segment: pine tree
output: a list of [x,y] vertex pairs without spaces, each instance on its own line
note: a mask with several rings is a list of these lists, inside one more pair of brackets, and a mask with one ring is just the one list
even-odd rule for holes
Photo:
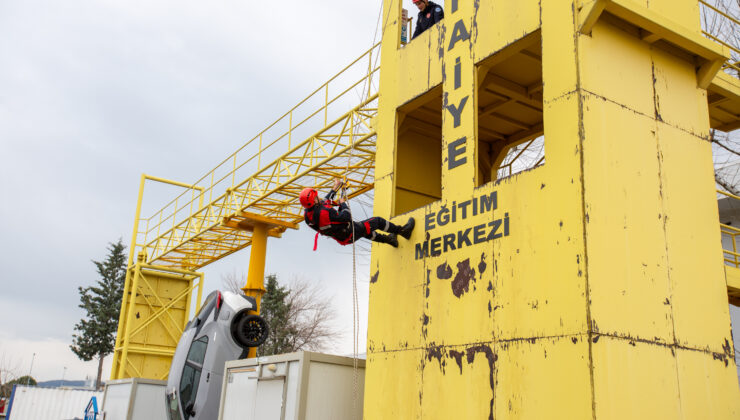
[[263,297],[261,303],[261,316],[267,321],[270,330],[268,338],[259,350],[261,356],[286,353],[291,351],[291,342],[290,338],[293,334],[289,317],[290,311],[290,307],[287,301],[290,291],[285,287],[279,285],[275,275],[268,275],[266,285],[266,292]]
[[95,286],[79,287],[80,301],[79,307],[86,311],[86,315],[75,326],[76,334],[73,334],[73,344],[69,347],[81,360],[88,361],[98,358],[98,369],[96,383],[96,390],[100,387],[104,357],[114,352],[115,342],[126,272],[127,258],[125,254],[126,247],[119,238],[117,243],[110,243],[107,248],[109,252],[104,261],[93,261],[100,277]]

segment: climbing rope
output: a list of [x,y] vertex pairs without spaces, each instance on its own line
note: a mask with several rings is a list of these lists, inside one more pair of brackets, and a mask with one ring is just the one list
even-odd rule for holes
[[[342,181],[342,192],[341,196],[347,204],[348,210],[350,214],[351,223],[352,245],[353,313],[353,413],[357,413],[359,392],[359,368],[358,364],[359,352],[360,316],[357,278],[356,245],[354,240],[355,236],[355,226],[352,211],[347,192],[348,184],[347,176],[351,165],[355,143],[355,134],[361,123],[358,121],[355,128],[354,126],[350,135],[351,143],[346,167]],[[367,76],[362,89],[361,100],[365,100],[370,97],[372,86],[372,69],[376,67],[380,56],[379,50],[375,58],[375,63],[370,63]],[[372,46],[376,46],[382,16],[383,4],[381,0],[380,4]],[[393,8],[394,1],[392,1],[384,21],[383,26],[387,23],[390,12]]]
[[355,129],[353,128],[350,137],[351,146],[349,150],[349,155],[347,160],[347,164],[342,181],[341,193],[340,196],[344,201],[350,214],[350,218],[352,245],[352,270],[353,304],[353,401],[353,413],[357,413],[359,390],[359,366],[358,368],[360,323],[359,314],[359,303],[357,281],[356,256],[355,231],[354,219],[352,215],[352,211],[347,191],[348,185],[347,175],[352,161],[355,139]]

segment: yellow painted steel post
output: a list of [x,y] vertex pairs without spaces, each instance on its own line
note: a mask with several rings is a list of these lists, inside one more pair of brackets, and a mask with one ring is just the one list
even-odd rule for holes
[[[141,269],[139,263],[133,269],[128,270],[132,272],[132,276],[131,287],[129,291],[128,302],[128,306],[126,312],[126,326],[129,327],[124,329],[124,334],[119,364],[117,367],[116,378],[126,378],[126,367],[130,344],[131,332],[133,328],[133,323],[136,301],[137,292],[139,284],[139,280],[141,275]],[[124,294],[124,303],[128,297]],[[121,340],[119,336],[118,340]]]
[[[133,232],[129,247],[129,256],[127,264],[127,269],[124,287],[124,303],[126,294],[130,290],[132,279],[132,270],[137,237],[142,205],[144,191],[146,180],[146,175],[142,174],[140,180],[140,185],[135,214]],[[122,363],[121,354],[118,350],[120,346],[122,336],[122,332],[126,324],[124,321],[123,323],[125,311],[122,304],[120,311],[119,320],[117,328],[115,349],[113,359],[111,374],[111,379],[122,379],[118,375]]]
[[[247,296],[254,297],[257,303],[255,313],[260,314],[261,298],[265,292],[264,283],[264,277],[268,232],[268,228],[265,224],[256,223],[252,233],[252,242],[250,250],[250,259],[246,286],[242,289]],[[256,357],[256,348],[250,348],[248,354],[248,358]]]

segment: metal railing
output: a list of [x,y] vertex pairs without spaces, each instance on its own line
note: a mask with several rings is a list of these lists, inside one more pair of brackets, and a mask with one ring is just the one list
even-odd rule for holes
[[233,218],[246,217],[244,212],[275,221],[285,222],[293,225],[302,219],[302,208],[298,202],[298,196],[302,188],[309,186],[319,189],[328,186],[335,177],[345,177],[350,186],[347,193],[352,197],[374,188],[375,133],[371,128],[371,120],[377,113],[377,93],[260,170],[252,174],[191,216],[184,219],[146,244],[149,261],[158,261],[162,264],[190,268],[198,268],[249,245],[251,241],[251,234],[231,228],[229,224]]
[[[738,238],[740,235],[740,229],[723,223],[720,223],[722,238],[724,260],[726,264],[739,268],[740,268],[740,253],[738,247]],[[740,197],[723,191],[716,191],[720,194],[735,200],[740,204]]]
[[738,49],[738,40],[740,24],[740,17],[732,15],[730,11],[723,11],[704,0],[698,0],[701,8],[702,32],[709,39],[722,45],[731,51],[730,59],[723,66],[722,70],[736,77],[740,77],[740,49]]
[[[268,126],[195,182],[187,189],[148,217],[142,217],[135,221],[136,237],[135,246],[145,249],[161,237],[198,213],[214,213],[209,208],[214,202],[223,201],[223,197],[236,190],[251,176],[264,170],[324,128],[330,126],[343,118],[348,110],[356,108],[358,104],[367,104],[369,100],[376,100],[378,86],[380,43],[377,43]],[[189,223],[188,230],[197,231],[203,227]]]

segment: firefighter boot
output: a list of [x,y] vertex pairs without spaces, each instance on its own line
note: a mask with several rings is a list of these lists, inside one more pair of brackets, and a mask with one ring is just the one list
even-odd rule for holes
[[371,240],[375,242],[381,243],[385,243],[397,248],[398,246],[398,242],[396,234],[385,235],[377,233],[374,233],[374,234]]
[[404,226],[400,227],[399,231],[397,233],[406,239],[410,239],[413,230],[415,226],[415,220],[414,218],[410,218],[406,224]]

